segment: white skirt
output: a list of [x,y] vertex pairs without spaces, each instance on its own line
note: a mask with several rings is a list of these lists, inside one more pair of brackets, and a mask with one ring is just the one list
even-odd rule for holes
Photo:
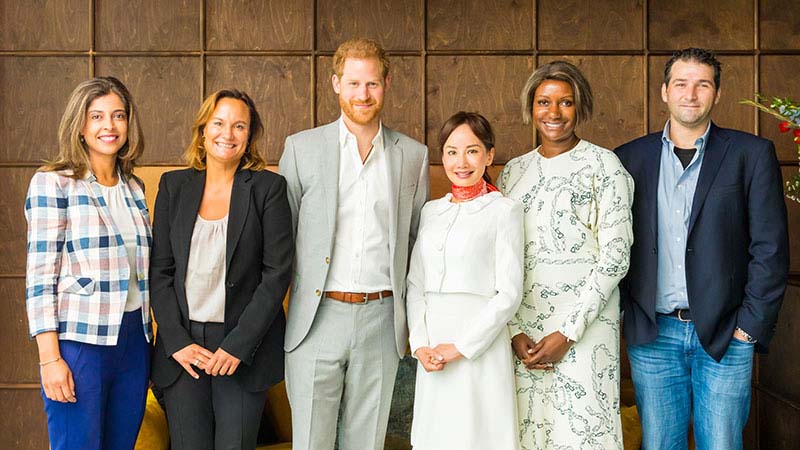
[[[509,334],[507,328],[503,328],[486,351],[474,359],[462,359],[447,364],[443,371],[427,373],[420,363],[417,367],[414,412],[411,434],[411,443],[415,450],[519,450],[515,380]],[[431,348],[441,343],[454,343],[471,324],[489,299],[485,297],[467,294],[441,294],[427,293],[426,324]]]

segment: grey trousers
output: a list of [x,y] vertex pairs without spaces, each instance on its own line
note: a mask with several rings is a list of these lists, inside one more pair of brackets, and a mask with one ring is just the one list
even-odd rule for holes
[[339,450],[383,450],[394,384],[399,361],[395,345],[393,318],[393,297],[369,301],[365,304],[349,304],[326,298],[322,299],[309,333],[299,346],[286,354],[286,385],[292,412],[293,438],[293,450],[333,450],[337,434],[337,421],[341,415],[338,433]]

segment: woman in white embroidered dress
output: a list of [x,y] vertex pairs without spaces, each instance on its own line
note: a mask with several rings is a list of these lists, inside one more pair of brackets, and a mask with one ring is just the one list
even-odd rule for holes
[[613,153],[578,138],[575,133],[576,125],[590,117],[592,110],[592,95],[588,82],[576,67],[564,61],[557,61],[540,66],[531,76],[522,92],[523,116],[526,123],[533,119],[541,144],[538,148],[508,162],[499,178],[498,186],[507,195],[522,202],[525,215],[525,278],[522,304],[512,323],[513,346],[518,359],[516,371],[521,443],[523,449],[565,449],[598,450],[623,449],[619,408],[619,293],[617,285],[627,272],[632,235],[631,228],[632,180]]
[[422,211],[418,237],[411,258],[407,298],[411,351],[422,367],[417,370],[416,388],[411,443],[416,450],[458,449],[463,450],[515,450],[519,449],[514,391],[513,361],[507,324],[520,304],[522,280],[522,212],[518,203],[502,196],[490,182],[486,169],[491,163],[494,153],[494,137],[488,120],[476,113],[458,112],[444,124],[439,137],[444,169],[452,185],[452,192],[440,199],[427,203]]

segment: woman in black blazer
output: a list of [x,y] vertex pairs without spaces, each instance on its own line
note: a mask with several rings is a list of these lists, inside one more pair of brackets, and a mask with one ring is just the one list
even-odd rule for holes
[[283,340],[285,324],[282,302],[290,281],[293,243],[285,178],[264,170],[266,165],[256,146],[264,128],[254,104],[247,94],[234,90],[221,90],[209,96],[199,110],[192,129],[192,140],[184,155],[190,168],[166,173],[162,176],[156,200],[150,273],[151,299],[157,324],[157,335],[152,364],[152,382],[164,391],[172,450],[235,449],[254,449],[264,401],[264,392],[284,376]]

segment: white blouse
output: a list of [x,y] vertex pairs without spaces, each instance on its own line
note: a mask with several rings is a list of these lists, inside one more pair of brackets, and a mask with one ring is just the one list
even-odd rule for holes
[[107,186],[97,183],[105,200],[110,214],[119,233],[122,237],[124,244],[130,269],[130,275],[128,287],[126,304],[124,310],[126,312],[134,311],[142,307],[138,284],[137,273],[137,231],[130,208],[127,204],[123,190],[123,183],[121,175],[118,182],[115,186]]
[[426,323],[426,293],[458,294],[463,293],[483,296],[489,299],[482,312],[461,338],[454,344],[466,358],[478,357],[491,345],[500,329],[506,326],[517,310],[522,299],[523,265],[523,217],[521,205],[514,200],[504,197],[498,192],[491,192],[468,202],[452,203],[451,194],[426,204],[422,211],[418,237],[412,255],[408,280],[407,305],[411,352],[429,344]]
[[190,320],[198,322],[205,322],[224,323],[225,299],[226,253],[228,216],[215,220],[207,220],[198,215],[194,226],[191,243],[186,276],[185,288]]

